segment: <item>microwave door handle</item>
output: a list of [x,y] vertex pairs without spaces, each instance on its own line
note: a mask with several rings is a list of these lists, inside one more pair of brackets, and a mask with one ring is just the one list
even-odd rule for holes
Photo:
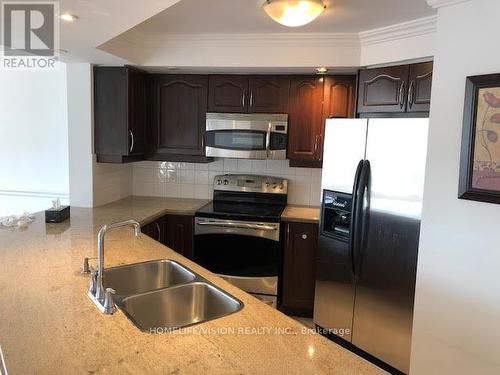
[[272,125],[270,121],[268,124],[268,128],[266,134],[266,156],[269,157],[270,153],[270,149],[271,135],[271,131]]

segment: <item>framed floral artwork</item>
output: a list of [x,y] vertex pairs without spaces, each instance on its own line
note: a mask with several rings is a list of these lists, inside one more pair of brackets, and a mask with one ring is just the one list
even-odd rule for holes
[[467,77],[462,140],[459,189],[459,198],[496,203],[500,203],[500,74]]

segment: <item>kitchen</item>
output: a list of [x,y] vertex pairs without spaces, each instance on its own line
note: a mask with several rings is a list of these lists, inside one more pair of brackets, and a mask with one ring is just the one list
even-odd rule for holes
[[[98,13],[71,1],[60,1],[60,70],[53,72],[1,71],[4,139],[2,159],[2,208],[0,288],[2,292],[0,343],[3,373],[87,372],[134,373],[411,373],[497,373],[500,366],[495,355],[500,336],[495,327],[480,335],[466,328],[471,318],[489,325],[498,319],[493,269],[498,264],[493,223],[498,217],[494,188],[467,190],[462,178],[466,134],[469,87],[492,88],[498,69],[478,36],[500,10],[493,0],[407,2],[405,13],[391,0],[374,6],[365,1],[310,1],[321,6],[305,26],[288,27],[275,11],[294,1],[251,2],[219,0],[212,2],[154,1],[119,13],[111,2],[103,2]],[[496,102],[486,95],[488,109],[473,104],[479,119],[495,113]],[[496,155],[494,130],[486,129],[489,154]],[[474,53],[466,55],[452,40],[457,35]],[[25,100],[32,110],[24,111],[18,106]]]

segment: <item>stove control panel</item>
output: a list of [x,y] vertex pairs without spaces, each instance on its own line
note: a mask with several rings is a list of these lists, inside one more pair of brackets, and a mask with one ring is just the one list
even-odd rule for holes
[[287,194],[288,182],[289,180],[277,177],[254,175],[231,174],[219,175],[214,177],[214,190],[242,192],[264,193]]

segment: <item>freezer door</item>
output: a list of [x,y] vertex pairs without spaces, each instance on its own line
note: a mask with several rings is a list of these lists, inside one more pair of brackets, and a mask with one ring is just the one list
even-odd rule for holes
[[323,333],[327,333],[334,334],[348,341],[351,341],[354,301],[354,276],[352,272],[352,265],[348,242],[322,235],[320,234],[318,246],[318,258],[316,270],[315,303],[314,301],[314,323],[324,329]]
[[357,166],[360,160],[364,159],[365,154],[366,136],[368,119],[330,119],[326,121],[322,177],[322,191],[325,189],[352,194],[354,178]]
[[363,239],[357,259],[356,297],[355,302],[352,340],[353,344],[407,374],[409,370],[410,349],[417,257],[427,146],[428,119],[369,119],[366,158],[370,162],[371,170],[368,193],[368,205],[364,213],[367,224],[364,228]]

